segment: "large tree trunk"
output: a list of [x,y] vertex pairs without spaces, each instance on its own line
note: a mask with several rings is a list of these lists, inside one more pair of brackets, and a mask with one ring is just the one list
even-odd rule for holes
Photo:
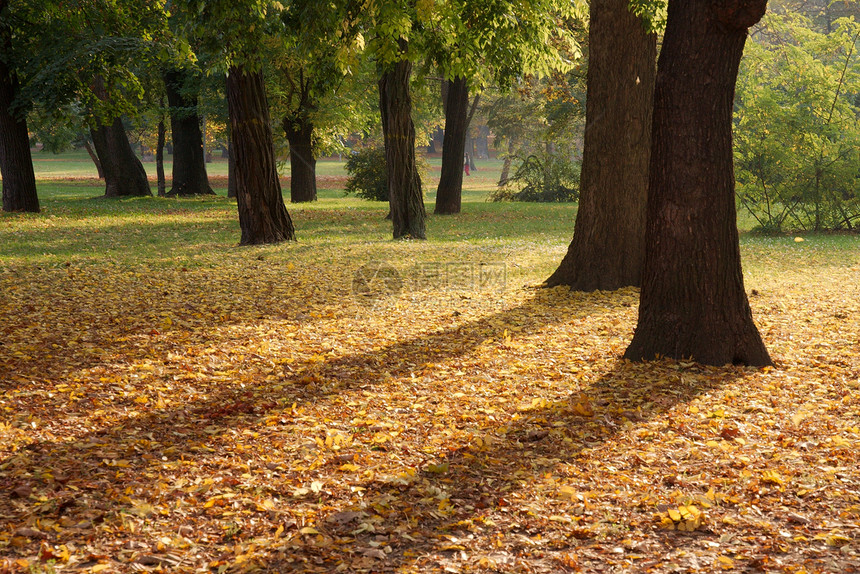
[[648,360],[660,356],[692,360],[711,365],[736,364],[763,366],[772,362],[755,326],[743,284],[736,219],[731,132],[734,89],[748,28],[757,22],[765,12],[766,0],[670,0],[667,27],[658,66],[655,96],[649,195],[647,204],[646,255],[637,329],[625,357],[632,360]]
[[[17,95],[18,89],[18,81],[14,72],[7,64],[5,57],[11,50],[11,31],[5,23],[8,14],[2,14],[3,19],[0,23],[0,174],[3,178],[2,187],[2,207],[4,211],[40,212],[40,208],[37,193],[26,119],[22,116],[16,116],[10,108]],[[0,13],[6,10],[7,1],[0,0]]]
[[290,190],[292,203],[317,201],[316,173],[315,173],[316,161],[313,148],[313,124],[307,116],[299,112],[298,116],[293,118],[288,116],[283,118],[282,124],[289,143],[291,172],[291,186]]
[[441,173],[437,191],[435,214],[455,214],[461,211],[462,184],[463,178],[463,162],[469,119],[469,101],[467,80],[463,77],[458,77],[449,83],[446,96],[445,115],[445,126],[443,140],[443,148]]
[[579,201],[573,239],[559,267],[546,281],[546,286],[567,285],[579,291],[608,290],[640,285],[645,254],[644,235],[654,82],[656,74],[656,35],[647,33],[643,22],[629,10],[629,0],[593,0],[590,5],[589,56],[587,79],[586,125]]
[[200,127],[200,120],[197,109],[199,100],[193,90],[188,91],[188,84],[193,81],[187,71],[179,69],[166,71],[163,75],[169,108],[173,146],[172,189],[166,194],[170,196],[190,196],[215,194],[209,185],[205,162],[203,138]]
[[133,151],[126,132],[120,118],[115,118],[110,125],[101,125],[91,129],[91,137],[105,175],[105,197],[148,196],[152,195],[146,172],[142,164]]
[[272,133],[263,77],[261,72],[249,72],[240,67],[232,66],[229,71],[227,82],[228,109],[231,123],[231,133],[236,163],[237,198],[242,245],[274,243],[296,239],[292,222],[284,204],[275,158]]
[[[408,60],[402,60],[383,73],[379,81],[380,107],[385,148],[390,208],[394,238],[408,237],[419,239],[426,239],[425,225],[426,215],[420,180],[415,159],[415,130],[411,115],[412,103],[409,84],[412,66]],[[404,41],[401,50],[405,53],[406,47]]]

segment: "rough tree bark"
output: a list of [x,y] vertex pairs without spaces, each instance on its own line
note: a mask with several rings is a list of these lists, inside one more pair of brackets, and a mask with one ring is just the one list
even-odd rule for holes
[[103,169],[105,177],[105,197],[148,196],[152,195],[144,167],[133,151],[124,127],[120,118],[116,118],[108,125],[100,125],[91,129],[91,135],[95,149]]
[[203,137],[201,131],[198,110],[198,99],[193,90],[189,91],[188,86],[191,80],[189,72],[181,69],[175,69],[164,72],[163,76],[169,107],[173,147],[172,187],[167,196],[182,196],[211,195],[215,193],[209,185],[205,162]]
[[296,239],[293,225],[284,203],[277,171],[269,112],[262,73],[258,71],[251,72],[233,65],[229,71],[227,82],[228,111],[231,123],[231,133],[236,165],[237,199],[242,245],[274,243]]
[[463,162],[468,126],[470,121],[468,87],[466,78],[458,77],[448,83],[445,104],[445,125],[443,141],[442,167],[437,192],[436,204],[434,214],[455,214],[461,211],[462,184],[463,178]]
[[0,0],[0,13],[3,17],[0,21],[0,175],[2,175],[2,209],[7,212],[12,211],[39,212],[40,208],[37,193],[26,119],[22,116],[14,113],[11,107],[18,94],[18,79],[13,69],[7,64],[6,57],[11,51],[11,30],[6,23],[8,15],[4,13],[8,5],[8,0]]
[[[390,209],[394,238],[409,237],[416,239],[426,239],[425,225],[426,215],[420,180],[415,159],[415,130],[411,115],[412,105],[409,82],[412,68],[411,61],[401,60],[382,73],[378,84],[386,160]],[[401,51],[405,53],[406,49],[405,41],[401,41]]]
[[315,173],[316,161],[313,148],[313,124],[307,115],[300,112],[294,117],[283,117],[282,125],[289,143],[291,172],[290,191],[292,203],[317,201],[316,173]]
[[669,0],[667,27],[659,60],[655,96],[646,235],[647,248],[637,329],[625,357],[632,360],[648,360],[660,356],[693,360],[710,365],[737,364],[761,366],[772,363],[754,323],[743,283],[736,220],[732,149],[732,109],[738,69],[749,27],[758,22],[766,10],[766,0]]
[[656,74],[656,35],[647,33],[643,22],[629,10],[629,0],[593,0],[590,5],[589,54],[587,81],[586,125],[579,201],[573,239],[559,267],[544,283],[548,286],[567,285],[578,291],[609,290],[640,285],[645,254],[645,220],[654,82]]

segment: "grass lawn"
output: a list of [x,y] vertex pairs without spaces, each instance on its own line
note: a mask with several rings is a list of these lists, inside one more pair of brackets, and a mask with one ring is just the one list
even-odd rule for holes
[[[226,163],[209,164],[218,196],[195,199],[140,198],[106,201],[86,155],[35,155],[42,214],[0,214],[0,572],[723,572],[847,572],[860,570],[860,277],[860,239],[855,235],[741,236],[745,281],[756,321],[777,365],[773,369],[713,368],[675,360],[636,365],[619,360],[636,327],[637,290],[587,293],[534,289],[560,262],[572,234],[575,205],[487,203],[501,162],[485,161],[466,180],[462,215],[428,218],[428,241],[392,241],[384,206],[344,196],[342,162],[321,161],[319,202],[288,206],[300,240],[290,244],[240,248],[235,202],[224,197]],[[366,279],[375,279],[376,292],[365,293]]]

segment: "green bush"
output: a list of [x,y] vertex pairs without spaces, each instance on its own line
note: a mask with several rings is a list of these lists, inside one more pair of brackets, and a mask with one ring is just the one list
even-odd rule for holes
[[383,146],[355,148],[348,158],[345,167],[349,175],[345,190],[347,194],[354,194],[363,199],[374,201],[388,201],[387,176],[385,164],[385,151]]
[[507,184],[497,189],[489,198],[493,201],[558,202],[569,202],[578,201],[580,165],[561,154],[532,154],[525,158],[516,168],[514,175],[508,179]]

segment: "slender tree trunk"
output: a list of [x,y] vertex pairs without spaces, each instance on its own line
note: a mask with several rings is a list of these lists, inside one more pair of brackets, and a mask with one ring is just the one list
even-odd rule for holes
[[314,126],[308,117],[300,113],[296,118],[284,117],[282,124],[289,143],[291,172],[291,186],[290,190],[292,203],[317,201],[316,173],[315,173],[316,161],[313,148],[313,132]]
[[655,95],[649,194],[647,205],[646,256],[637,329],[625,357],[632,360],[647,360],[660,356],[688,359],[711,365],[736,364],[763,366],[772,363],[754,323],[743,284],[736,220],[731,127],[735,83],[748,29],[765,13],[766,0],[669,0],[667,27],[659,61]]
[[[2,14],[3,21],[0,21],[0,175],[2,175],[2,207],[4,211],[40,212],[40,207],[37,193],[26,119],[14,113],[11,106],[18,93],[18,81],[14,72],[9,66],[5,58],[11,51],[11,31],[5,21],[9,14]],[[4,0],[0,0],[0,13],[4,12],[8,2]]]
[[105,174],[105,197],[148,196],[152,195],[146,172],[142,164],[133,151],[126,132],[120,118],[115,118],[110,125],[102,125],[90,130],[95,149]]
[[157,195],[163,198],[166,194],[166,185],[164,167],[164,151],[166,136],[166,128],[163,117],[159,121],[157,128],[156,164],[157,178]]
[[[420,180],[415,159],[415,130],[411,115],[412,103],[409,83],[412,67],[410,61],[404,60],[397,63],[382,74],[379,81],[380,107],[386,157],[390,209],[394,238],[409,237],[416,239],[426,239],[425,225],[426,214]],[[405,41],[400,49],[405,52]]]
[[500,187],[507,185],[509,178],[510,166],[511,168],[513,153],[515,148],[515,144],[513,140],[509,140],[506,153],[503,162],[503,166],[497,186]]
[[445,109],[445,127],[443,140],[442,168],[438,187],[434,214],[455,214],[461,211],[462,184],[463,178],[463,162],[469,119],[469,101],[467,80],[463,77],[457,77],[448,85]]
[[198,99],[193,90],[188,90],[188,84],[194,80],[187,71],[179,69],[166,71],[163,76],[169,106],[172,137],[174,146],[173,157],[172,188],[167,195],[176,196],[210,195],[214,193],[209,184],[205,163],[203,136],[200,127],[200,118],[197,111]]
[[647,33],[642,21],[629,10],[629,0],[592,0],[590,7],[589,42],[585,139],[579,201],[573,239],[559,267],[546,281],[546,286],[567,285],[578,291],[613,290],[626,286],[640,286],[645,254],[645,212],[647,193],[654,83],[656,74],[656,35]]
[[98,178],[103,180],[105,177],[103,168],[96,152],[90,142],[91,135],[90,137],[84,136],[84,145],[85,149],[93,162],[97,170]]
[[259,244],[295,240],[295,234],[292,222],[284,204],[277,170],[269,112],[262,72],[248,72],[242,68],[234,66],[230,68],[227,80],[227,96],[233,146],[235,150],[236,165],[237,199],[242,245]]

